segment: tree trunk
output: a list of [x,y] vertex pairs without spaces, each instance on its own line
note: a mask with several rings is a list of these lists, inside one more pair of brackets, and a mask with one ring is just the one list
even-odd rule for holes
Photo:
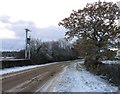
[[87,57],[85,60],[84,65],[85,63],[86,68],[97,68],[97,66],[99,66],[103,64],[102,62],[98,61],[98,59],[96,58],[91,57]]

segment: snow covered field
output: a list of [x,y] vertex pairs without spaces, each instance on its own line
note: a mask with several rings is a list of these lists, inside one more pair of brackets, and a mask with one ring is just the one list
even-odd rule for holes
[[120,64],[120,60],[113,61],[107,60],[102,62],[105,64]]
[[53,92],[117,92],[118,88],[119,87],[112,86],[108,83],[104,82],[106,81],[102,79],[98,76],[96,76],[92,74],[87,71],[81,66],[79,66],[81,65],[77,66],[77,70],[76,68],[76,64],[72,63],[74,64],[72,64],[66,68],[64,72],[61,77],[60,77],[58,82],[54,88]]

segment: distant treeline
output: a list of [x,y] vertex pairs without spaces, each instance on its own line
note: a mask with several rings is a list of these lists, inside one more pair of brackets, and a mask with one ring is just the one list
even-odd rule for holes
[[19,53],[19,51],[5,51],[1,52],[0,53],[2,53],[2,57],[6,58],[7,57],[12,57],[17,58],[17,56]]
[[[34,63],[38,64],[42,64],[51,62],[60,61],[73,60],[77,58],[78,57],[77,52],[75,52],[72,48],[72,44],[65,40],[63,40],[65,39],[56,41],[42,42],[41,40],[37,39],[33,39],[32,38],[30,47],[31,55],[31,61]],[[19,58],[24,58],[24,50],[21,50],[17,56]]]
[[[54,41],[42,42],[41,40],[37,39],[32,39],[30,44],[31,60],[30,58],[31,63],[29,64],[43,64],[53,62],[62,61],[73,60],[77,58],[78,56],[77,52],[75,52],[72,48],[73,44],[72,46],[72,43],[69,42],[64,39],[58,40],[59,41]],[[20,59],[24,59],[25,57],[25,50],[23,49],[24,50],[16,51],[12,51],[2,52],[2,56],[5,57],[12,57]],[[8,62],[7,67],[11,67],[11,63],[10,65]],[[22,66],[26,65],[26,63],[25,65],[23,61],[22,63]],[[20,64],[15,64],[15,66],[17,66]],[[20,63],[19,61],[18,63]],[[13,64],[12,65],[13,67]]]

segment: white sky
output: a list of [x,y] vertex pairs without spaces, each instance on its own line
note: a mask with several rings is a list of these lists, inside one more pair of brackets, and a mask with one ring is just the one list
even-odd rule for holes
[[[57,27],[58,22],[62,19],[69,15],[72,11],[74,9],[76,10],[86,5],[86,3],[90,2],[94,2],[99,0],[0,0],[0,15],[7,15],[11,17],[12,17],[11,21],[23,20],[28,21],[32,21],[39,27],[44,27],[52,25],[56,25]],[[109,1],[116,2],[116,0],[107,0],[105,1]],[[103,0],[101,0],[103,1],[105,0]]]
[[[52,26],[58,26],[59,21],[60,21],[66,17],[68,17],[72,11],[73,10],[77,10],[84,7],[87,3],[95,2],[99,0],[0,0],[0,16],[9,16],[11,22],[16,22],[20,20],[26,21],[30,21],[34,23],[35,23],[36,26],[40,28],[44,28]],[[10,27],[10,24],[7,24],[0,22],[0,39],[8,38],[16,38],[15,33],[15,32],[8,30],[5,26]],[[103,1],[108,1],[117,2],[117,0],[100,0]],[[1,17],[0,19],[2,19]]]
[[[86,3],[98,1],[99,0],[0,0],[0,15],[6,15],[11,17],[11,21],[23,20],[28,21],[32,21],[39,27],[46,27],[52,25],[53,25],[57,26],[59,21],[66,17],[71,13],[73,9],[76,10],[85,6],[86,4]],[[105,0],[108,1],[116,2],[116,0]]]

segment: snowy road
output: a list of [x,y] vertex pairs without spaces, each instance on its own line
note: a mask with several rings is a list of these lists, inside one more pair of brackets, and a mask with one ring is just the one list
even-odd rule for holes
[[62,75],[59,79],[59,81],[57,83],[54,87],[53,91],[51,92],[117,92],[118,88],[119,87],[112,86],[108,83],[106,83],[106,81],[102,79],[98,76],[96,76],[92,74],[87,71],[79,64],[72,64],[68,66]]
[[44,66],[39,66],[37,67],[24,70],[13,72],[6,74],[2,74],[2,91],[5,92],[32,92],[41,91],[44,86],[49,79],[51,79],[57,74],[61,71],[62,71],[64,67],[68,66],[71,63],[69,62],[58,62],[60,63],[51,64],[47,64]]
[[53,64],[49,64],[36,67],[34,65],[34,68],[25,70],[18,71],[11,73],[5,74],[3,74],[7,72],[3,72],[2,82],[3,86],[3,91],[12,92],[116,92],[118,91],[118,87],[112,86],[104,80],[102,79],[98,76],[92,74],[85,70],[85,68],[80,64],[83,64],[83,61],[80,62],[76,61],[72,61],[70,62],[62,62]]

